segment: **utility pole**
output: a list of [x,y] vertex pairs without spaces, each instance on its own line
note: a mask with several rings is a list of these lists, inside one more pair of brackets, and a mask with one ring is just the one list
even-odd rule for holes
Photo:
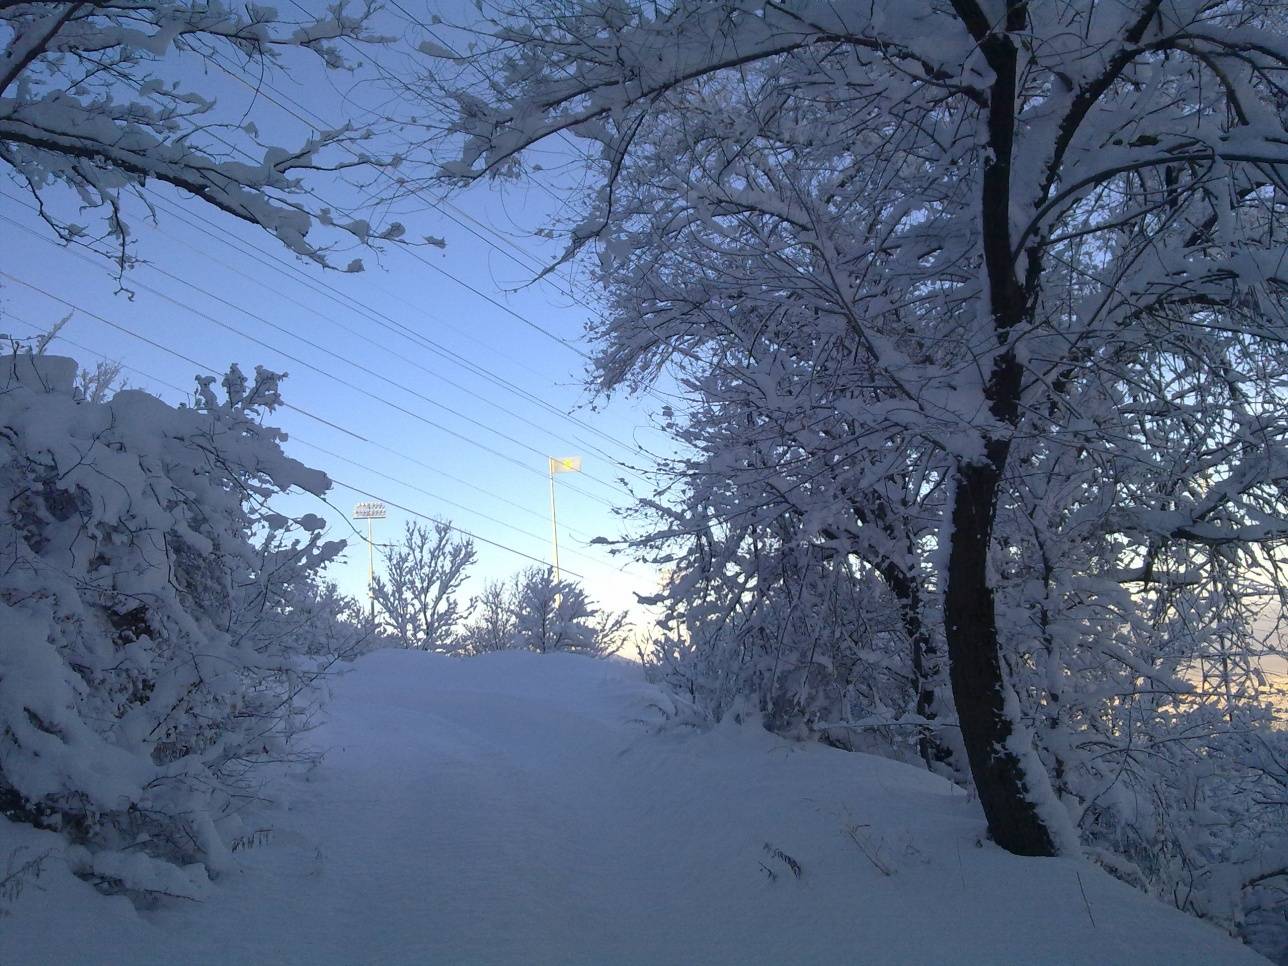
[[370,616],[374,621],[374,554],[373,523],[374,519],[385,519],[387,515],[386,507],[384,503],[377,501],[358,502],[354,508],[353,515],[354,519],[365,519],[368,524],[368,531],[367,540],[369,551],[368,595]]
[[560,574],[558,550],[558,536],[556,505],[555,474],[563,472],[579,472],[581,468],[581,457],[564,457],[560,458],[548,457],[549,496],[552,527],[553,570],[556,585],[560,582]]

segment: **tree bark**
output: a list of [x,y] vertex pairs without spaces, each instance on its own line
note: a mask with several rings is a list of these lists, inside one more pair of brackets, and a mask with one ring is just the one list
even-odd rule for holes
[[[882,577],[896,599],[905,633],[910,645],[912,666],[916,683],[917,694],[915,710],[918,715],[927,721],[936,722],[939,717],[937,686],[940,681],[940,656],[931,632],[924,619],[920,589],[914,579],[892,563],[886,563],[881,568]],[[918,752],[928,768],[935,772],[959,774],[952,747],[941,739],[938,729],[932,728],[922,733],[918,740]]]
[[[994,594],[986,573],[1000,473],[991,459],[989,463],[966,463],[960,467],[951,521],[952,529],[944,606],[951,682],[958,718],[972,774],[993,840],[1012,853],[1034,856],[1056,855],[1056,842],[1038,811],[1024,761],[1012,745],[1017,728],[1010,715],[1005,698],[1007,688],[998,636]],[[989,449],[1007,448],[994,443]]]
[[[995,597],[987,573],[998,497],[1009,454],[1009,435],[990,428],[985,433],[983,455],[959,460],[950,526],[944,609],[952,689],[971,772],[993,840],[1009,851],[1021,855],[1050,856],[1058,853],[1056,837],[1045,822],[1036,802],[1049,780],[1044,772],[1032,773],[1033,757],[1014,740],[1023,732],[1013,717],[1015,704],[1007,701],[1010,685],[1006,679],[998,633]],[[1005,25],[993,23],[974,0],[954,0],[954,5],[995,75],[988,93],[986,125],[989,151],[982,173],[980,224],[988,306],[998,348],[983,393],[996,424],[1008,429],[1018,426],[1023,371],[1009,343],[1012,330],[1024,320],[1028,301],[1016,275],[1011,235],[1011,167],[1016,127],[1017,51],[1012,35],[1027,28],[1027,4],[1021,0],[1008,0]]]

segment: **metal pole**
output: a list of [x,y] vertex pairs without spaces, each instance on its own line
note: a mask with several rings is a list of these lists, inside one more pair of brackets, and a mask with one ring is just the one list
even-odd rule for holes
[[560,575],[558,547],[554,463],[553,458],[548,458],[548,468],[550,499],[550,505],[552,526],[553,562],[554,577],[556,584],[560,582]]
[[374,519],[385,519],[387,515],[385,505],[379,501],[364,501],[356,504],[353,511],[353,518],[367,520],[368,524],[367,540],[368,544],[368,586],[369,608],[370,617],[374,622],[375,614],[374,585]]

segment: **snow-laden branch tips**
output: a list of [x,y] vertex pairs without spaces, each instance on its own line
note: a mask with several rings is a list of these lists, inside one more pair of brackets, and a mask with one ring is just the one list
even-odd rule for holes
[[[363,247],[400,239],[404,228],[395,222],[375,228],[356,216],[339,217],[318,200],[310,185],[324,171],[371,175],[395,159],[379,160],[368,147],[378,132],[349,126],[317,131],[293,148],[262,142],[252,113],[260,109],[257,84],[266,72],[289,68],[291,52],[312,55],[315,69],[338,72],[352,69],[344,50],[387,41],[368,28],[374,6],[337,3],[316,19],[292,22],[280,19],[270,8],[125,0],[116,3],[0,4],[0,165],[29,195],[41,218],[65,242],[110,252],[122,271],[129,266],[130,218],[125,195],[136,195],[146,218],[156,215],[147,185],[167,185],[269,233],[300,256],[332,266],[341,245]],[[224,89],[254,98],[248,111],[221,111],[215,93]],[[318,223],[330,230],[325,238],[314,237]],[[359,270],[362,262],[352,258],[346,270]]]

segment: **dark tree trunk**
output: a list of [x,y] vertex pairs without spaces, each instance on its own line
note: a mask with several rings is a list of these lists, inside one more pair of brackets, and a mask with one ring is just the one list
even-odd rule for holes
[[[1044,772],[1028,774],[1026,749],[1017,749],[1013,740],[1019,728],[1007,707],[1008,684],[1003,666],[993,591],[987,573],[997,500],[1010,449],[1009,435],[986,429],[983,455],[959,461],[950,528],[944,610],[952,690],[971,771],[993,840],[1011,853],[1045,857],[1058,854],[1056,839],[1034,803],[1035,784],[1049,782]],[[1005,23],[996,23],[975,0],[953,0],[954,6],[995,75],[987,96],[986,119],[989,151],[982,170],[980,222],[987,297],[996,339],[996,351],[984,392],[995,423],[1012,428],[1018,426],[1023,371],[1009,343],[1014,328],[1026,319],[1028,299],[1017,277],[1011,235],[1011,167],[1016,125],[1017,50],[1013,37],[1027,29],[1027,2],[1007,0]]]
[[[920,589],[915,581],[897,566],[888,563],[881,568],[883,578],[897,600],[901,621],[911,649],[911,661],[916,682],[916,713],[924,719],[935,723],[940,716],[936,690],[941,674],[940,659],[933,636],[926,625],[922,608]],[[932,771],[958,773],[952,748],[941,740],[937,731],[928,728],[918,740],[918,750],[921,757]]]
[[944,607],[951,683],[959,721],[972,775],[993,839],[1006,850],[1022,855],[1049,856],[1057,853],[1055,842],[1033,803],[1023,760],[1010,746],[1017,727],[1006,710],[1005,696],[1006,683],[998,638],[994,595],[987,576],[987,564],[1000,472],[991,461],[960,466],[951,522],[952,529]]

